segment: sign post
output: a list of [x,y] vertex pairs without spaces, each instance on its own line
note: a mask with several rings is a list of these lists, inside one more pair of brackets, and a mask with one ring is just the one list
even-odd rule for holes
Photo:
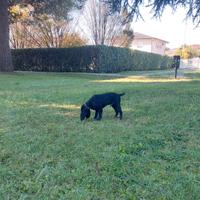
[[177,77],[177,72],[180,66],[180,56],[179,55],[175,55],[174,57],[173,55],[173,62],[172,66],[175,70],[175,80]]

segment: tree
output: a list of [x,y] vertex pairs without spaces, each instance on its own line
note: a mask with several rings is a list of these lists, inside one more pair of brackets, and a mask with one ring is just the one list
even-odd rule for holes
[[78,34],[73,33],[73,31],[69,21],[65,20],[52,18],[52,17],[47,15],[43,15],[36,19],[36,23],[35,26],[32,26],[32,30],[30,34],[32,39],[34,40],[38,47],[51,47],[60,48],[64,47],[81,46],[85,44],[85,41],[81,39]]
[[8,9],[8,4],[7,0],[1,0],[0,11],[0,47],[0,71],[13,71],[12,59],[11,58],[11,53],[9,45],[9,26]]
[[[81,24],[82,22],[84,28],[80,31],[84,32],[92,44],[99,45],[107,45],[111,46],[115,45],[122,46],[127,46],[128,37],[129,38],[131,38],[133,34],[133,31],[131,32],[131,30],[129,24],[124,25],[124,17],[123,13],[116,13],[112,15],[109,15],[109,10],[108,5],[103,2],[100,0],[88,0],[86,4],[82,15],[81,16],[82,19]],[[132,35],[130,37],[130,33],[132,33]],[[126,28],[129,27],[128,29]]]
[[[33,47],[30,45],[32,37],[31,39],[30,35],[32,34],[32,30],[30,30],[30,24],[32,23],[33,19],[32,15],[29,13],[32,11],[34,11],[34,9],[31,5],[27,6],[23,6],[23,5],[18,4],[13,6],[12,5],[9,9],[10,15],[10,44],[11,48],[22,48]],[[35,43],[35,40],[34,42],[31,43]]]
[[26,20],[21,21],[13,23],[10,27],[10,41],[11,47],[15,49],[18,48],[53,48],[51,47],[57,48],[68,47],[79,46],[83,46],[87,42],[81,38],[78,34],[74,32],[71,25],[68,21],[64,20],[57,20],[51,17],[52,16],[43,15],[39,17],[38,17],[32,21]]
[[40,14],[32,16],[31,12],[34,12],[34,8],[30,4],[28,5],[17,4],[9,8],[11,15],[10,19],[11,23],[10,28],[10,43],[12,48],[48,48],[53,47],[58,48],[63,47],[82,46],[85,42],[78,34],[74,33],[73,28],[74,24],[70,23],[71,19],[63,18],[58,18],[57,16],[53,16],[49,14]]
[[128,11],[128,15],[127,20],[129,20],[133,18],[136,18],[141,17],[140,11],[140,7],[143,6],[147,6],[151,8],[154,17],[161,17],[162,14],[164,10],[167,6],[171,7],[175,12],[177,8],[182,7],[186,8],[187,11],[186,16],[190,18],[192,18],[193,22],[194,23],[198,26],[200,23],[200,4],[199,0],[187,0],[189,1],[181,0],[147,0],[149,1],[141,0],[102,0],[104,1],[109,5],[111,14],[112,13],[116,12],[120,12],[122,10],[127,9]]
[[180,48],[176,50],[176,54],[179,55],[180,55],[180,57],[184,59],[188,59],[192,58],[197,57],[199,56],[199,52],[195,49],[191,47],[193,46],[185,45]]
[[42,13],[47,13],[58,18],[64,18],[68,17],[67,13],[74,7],[79,8],[81,7],[84,0],[1,0],[0,7],[0,59],[0,71],[13,71],[13,67],[12,63],[11,52],[9,45],[9,15],[8,10],[10,6],[17,4],[21,4],[26,5],[31,4],[34,8],[34,10],[35,14]]
[[62,42],[62,47],[73,47],[82,46],[86,45],[86,40],[85,40],[82,38],[81,38],[79,34],[75,33],[70,33],[66,35],[65,36]]

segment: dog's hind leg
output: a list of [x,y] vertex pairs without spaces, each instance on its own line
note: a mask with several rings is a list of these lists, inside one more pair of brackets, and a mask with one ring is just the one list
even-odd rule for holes
[[120,105],[119,107],[118,111],[119,109],[120,119],[122,119],[123,115],[123,113]]
[[120,105],[117,105],[116,108],[117,112],[116,110],[116,113],[119,113],[119,118],[122,119],[123,115],[123,113]]

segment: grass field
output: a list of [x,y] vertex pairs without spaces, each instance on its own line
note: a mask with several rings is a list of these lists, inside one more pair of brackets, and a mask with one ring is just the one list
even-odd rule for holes
[[[0,74],[0,200],[55,200],[59,199],[86,200],[200,200],[200,72],[180,72],[181,78],[175,81],[172,72],[165,71],[150,72],[124,73],[122,77],[79,74],[27,73]],[[80,105],[86,101],[92,94],[101,93],[110,91],[117,92],[123,92],[127,93],[122,98],[122,106],[124,113],[124,120],[115,119],[113,110],[108,107],[104,110],[102,121],[95,121],[91,118],[81,124],[79,117]]]

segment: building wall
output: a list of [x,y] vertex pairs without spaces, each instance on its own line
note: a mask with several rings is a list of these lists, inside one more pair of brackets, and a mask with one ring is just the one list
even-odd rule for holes
[[165,54],[166,43],[160,40],[153,39],[152,42],[152,53],[155,53],[163,55]]
[[166,54],[165,53],[166,43],[164,41],[155,39],[136,39],[135,41],[134,39],[130,47],[132,49],[148,52],[152,53],[156,53],[162,55]]
[[198,57],[194,58],[188,59],[181,59],[180,64],[180,68],[183,69],[200,69],[200,58]]
[[147,39],[136,39],[138,40],[134,40],[131,45],[130,48],[133,49],[147,52],[151,52],[151,41]]

